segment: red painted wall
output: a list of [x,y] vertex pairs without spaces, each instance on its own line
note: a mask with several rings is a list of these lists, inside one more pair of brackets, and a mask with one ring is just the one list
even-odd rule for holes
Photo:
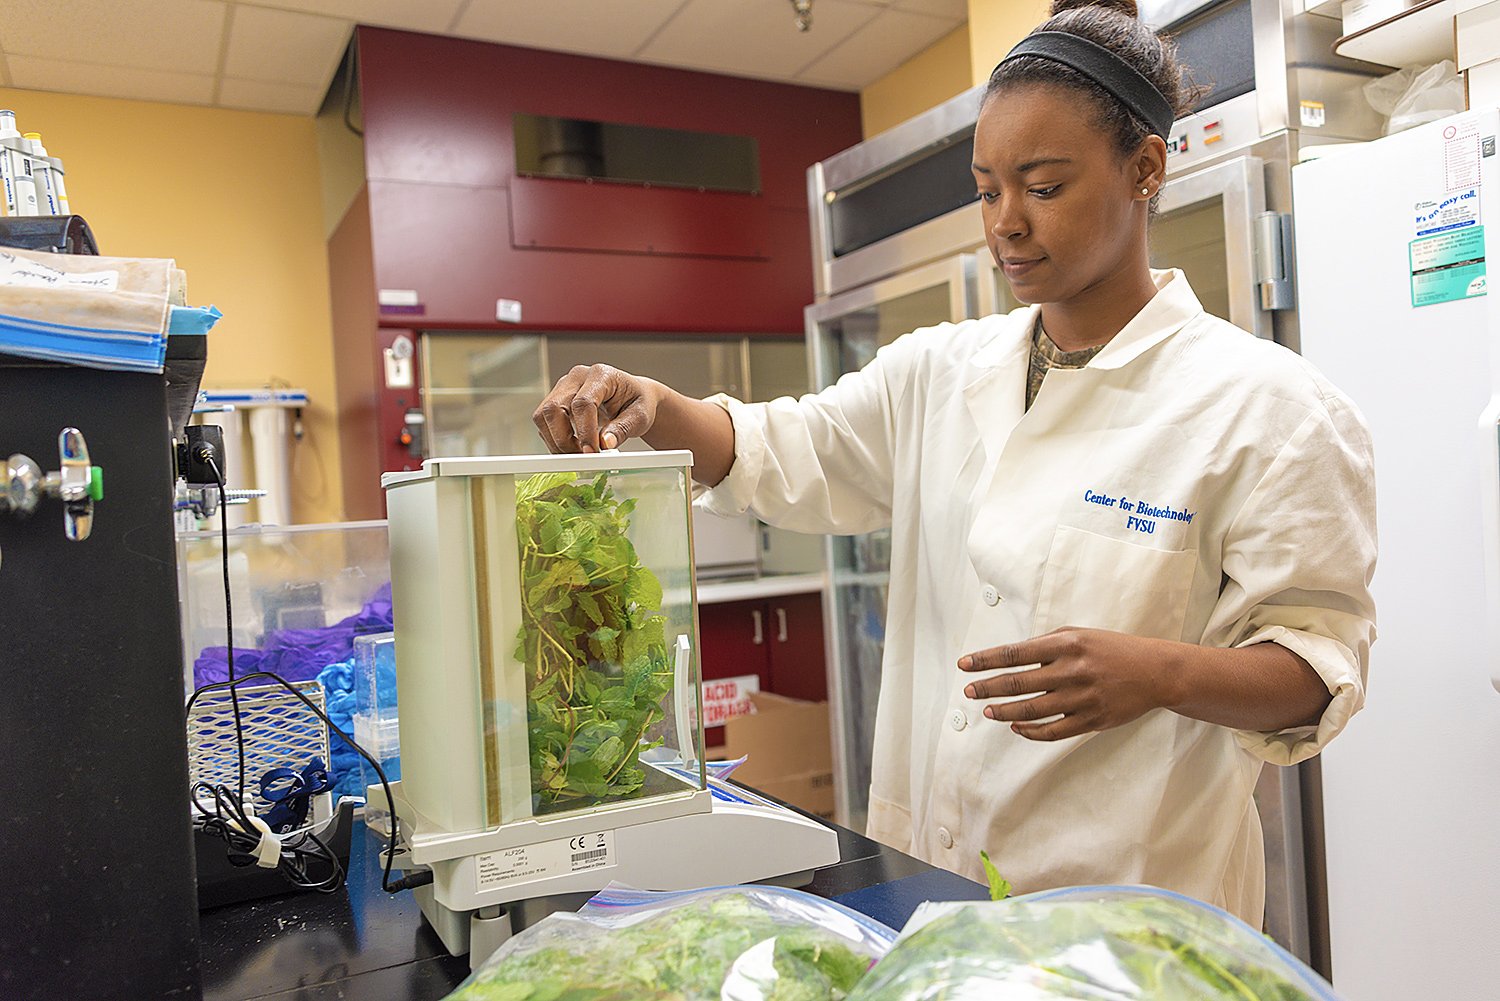
[[[381,315],[382,326],[495,327],[495,299],[520,299],[524,328],[683,332],[800,333],[803,309],[813,298],[805,172],[809,165],[861,140],[858,95],[373,28],[358,29],[369,202],[377,288],[416,289],[423,313]],[[751,196],[516,176],[511,122],[516,112],[751,136],[759,145],[761,192]]]

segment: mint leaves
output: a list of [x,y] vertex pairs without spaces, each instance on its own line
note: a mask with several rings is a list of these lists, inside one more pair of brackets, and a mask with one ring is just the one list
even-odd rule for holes
[[588,481],[568,472],[533,475],[517,482],[517,524],[521,557],[522,626],[514,656],[526,666],[533,808],[538,814],[585,807],[638,794],[646,781],[639,754],[663,741],[648,736],[664,716],[662,706],[674,683],[667,652],[660,581],[641,564],[627,533],[635,501],[618,499],[609,486],[607,473]]
[[526,932],[529,948],[516,948],[481,970],[448,1001],[705,1001],[722,997],[776,1001],[840,1001],[865,976],[874,957],[834,930],[816,925],[804,905],[799,914],[780,914],[753,899],[754,889],[694,898],[629,924],[604,929],[570,915],[554,915]]
[[985,850],[980,850],[980,856],[988,881],[991,900],[996,901],[1003,900],[1010,896],[1012,889],[1011,884],[1003,878]]

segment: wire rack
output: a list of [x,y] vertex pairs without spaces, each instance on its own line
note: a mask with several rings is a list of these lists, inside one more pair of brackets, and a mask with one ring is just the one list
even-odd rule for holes
[[[330,761],[329,734],[325,723],[298,699],[279,685],[239,688],[239,712],[245,747],[245,784],[248,798],[252,798],[257,812],[263,812],[271,803],[259,796],[260,778],[269,770],[285,767],[301,772],[316,755],[326,764]],[[190,781],[234,787],[238,784],[238,756],[233,705],[228,690],[204,693],[197,699],[187,720]],[[325,706],[324,691],[316,681],[290,683],[322,711]]]

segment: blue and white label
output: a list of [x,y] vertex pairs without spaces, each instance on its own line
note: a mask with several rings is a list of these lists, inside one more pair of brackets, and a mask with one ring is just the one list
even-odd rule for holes
[[1473,227],[1479,225],[1481,201],[1479,187],[1473,187],[1452,193],[1437,201],[1424,201],[1415,203],[1413,212],[1414,230],[1417,238]]
[[1133,498],[1123,494],[1089,488],[1084,491],[1083,499],[1087,503],[1119,511],[1125,516],[1124,525],[1127,530],[1146,535],[1155,535],[1159,526],[1164,522],[1177,522],[1191,524],[1197,512],[1145,499]]

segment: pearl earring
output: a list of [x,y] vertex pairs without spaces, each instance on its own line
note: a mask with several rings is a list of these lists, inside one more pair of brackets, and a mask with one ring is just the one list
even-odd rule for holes
[[1150,192],[1148,187],[1143,187],[1141,190],[1142,195],[1149,195]]

